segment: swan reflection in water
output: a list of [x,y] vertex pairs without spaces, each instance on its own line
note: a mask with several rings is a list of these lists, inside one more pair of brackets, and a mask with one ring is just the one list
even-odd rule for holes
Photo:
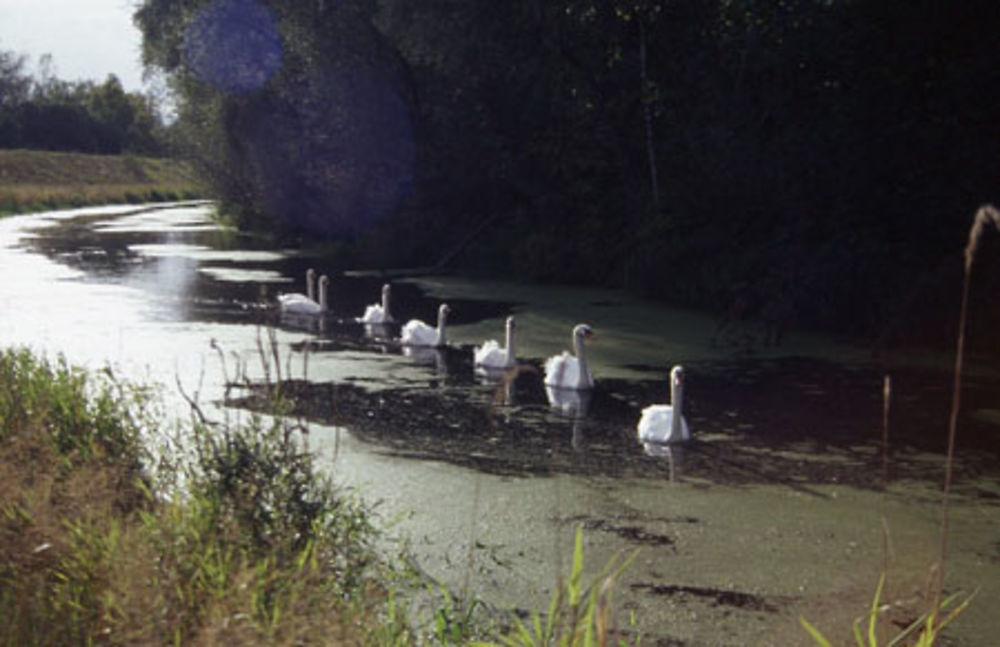
[[551,408],[556,410],[562,415],[576,419],[585,418],[589,410],[592,394],[591,390],[582,390],[545,385],[546,395]]
[[322,316],[285,311],[280,313],[279,322],[282,327],[291,328],[313,333],[322,333],[326,331],[326,318]]
[[404,345],[402,348],[403,355],[409,358],[415,363],[419,365],[432,366],[436,374],[443,376],[448,375],[448,368],[445,359],[444,353],[440,348],[425,346],[408,346]]
[[574,450],[580,451],[583,446],[583,437],[582,432],[583,422],[589,411],[592,391],[558,387],[546,385],[545,390],[550,407],[555,410],[561,415],[570,418],[572,422],[572,437],[571,444]]
[[681,461],[683,450],[682,446],[660,443],[646,442],[642,442],[644,453],[648,456],[659,459],[666,459],[668,468],[668,480],[673,483],[675,479],[676,463]]
[[480,384],[496,387],[493,404],[508,407],[516,405],[516,399],[514,385],[519,371],[518,367],[503,369],[480,365],[475,367],[475,376]]
[[377,323],[373,324],[369,323],[365,323],[363,328],[365,337],[372,340],[382,342],[392,340],[394,337],[392,333],[392,325],[388,323]]

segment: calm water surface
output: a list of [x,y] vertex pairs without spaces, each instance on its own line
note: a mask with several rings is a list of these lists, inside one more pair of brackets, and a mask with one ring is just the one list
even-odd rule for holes
[[[216,347],[223,349],[231,375],[239,365],[253,381],[264,377],[258,350],[270,325],[296,389],[298,413],[311,423],[310,443],[322,466],[373,503],[419,568],[457,594],[474,594],[499,609],[541,606],[568,568],[574,528],[584,525],[586,560],[594,572],[620,550],[642,549],[614,590],[623,630],[634,610],[647,645],[807,644],[796,618],[802,613],[830,634],[845,636],[853,617],[865,611],[884,563],[888,565],[891,617],[899,623],[912,619],[939,545],[939,496],[949,393],[947,358],[911,353],[873,363],[866,350],[820,337],[791,333],[782,346],[748,355],[712,341],[716,321],[702,314],[657,306],[617,292],[436,277],[393,277],[395,316],[431,320],[442,299],[451,305],[449,349],[405,354],[395,340],[399,329],[368,330],[353,321],[377,296],[384,277],[366,273],[333,273],[321,258],[307,258],[217,229],[209,219],[210,204],[154,207],[109,207],[8,218],[0,222],[0,337],[5,345],[22,344],[95,368],[109,365],[122,375],[165,384],[167,411],[183,411],[177,381],[219,419],[253,407],[252,389],[223,402],[224,379]],[[949,637],[956,644],[989,644],[1000,631],[1000,385],[996,371],[975,365],[965,390],[947,580],[949,590],[983,588]],[[687,367],[687,416],[696,441],[670,451],[647,451],[634,438],[640,408],[667,399],[667,371],[676,362]],[[598,332],[587,350],[598,385],[590,398],[553,401],[542,385],[539,369],[545,357],[568,347],[571,326],[585,320]],[[281,291],[300,291],[307,266],[331,274],[331,315],[319,326],[282,322],[259,305]],[[486,338],[502,338],[504,317],[515,313],[521,369],[507,384],[474,373],[470,348]],[[882,449],[882,378],[894,376],[889,451]]]

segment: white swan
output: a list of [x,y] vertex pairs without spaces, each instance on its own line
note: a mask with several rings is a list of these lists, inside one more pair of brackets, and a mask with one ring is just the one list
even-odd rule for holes
[[385,284],[382,288],[381,295],[381,304],[373,304],[367,306],[364,313],[357,321],[367,324],[383,324],[392,323],[394,320],[390,312],[390,304],[391,288],[389,284]]
[[683,416],[683,380],[684,372],[682,366],[674,366],[670,373],[671,389],[671,405],[652,405],[643,409],[638,426],[638,439],[644,443],[668,443],[685,442],[690,440],[690,432],[686,421]]
[[438,310],[437,328],[432,327],[421,320],[411,320],[404,325],[401,331],[401,341],[402,345],[439,347],[446,344],[445,326],[447,316],[450,310],[447,304],[441,304]]
[[566,351],[559,355],[549,357],[545,364],[545,377],[544,384],[548,386],[580,390],[593,389],[594,383],[592,375],[587,365],[584,350],[583,340],[593,336],[593,330],[586,324],[578,324],[572,330],[572,340],[575,356]]
[[306,272],[306,294],[298,293],[294,293],[278,294],[277,299],[280,307],[284,309],[285,305],[298,301],[306,301],[315,302],[315,291],[314,286],[316,275],[314,268],[309,268]]
[[[281,295],[279,298],[279,303],[282,314],[291,315],[317,315],[325,313],[328,309],[327,296],[329,279],[324,275],[319,278],[318,285],[319,301],[317,302],[300,294],[294,295]],[[281,299],[286,296],[293,296],[298,298]]]
[[506,318],[505,328],[506,332],[505,347],[501,348],[498,342],[494,340],[488,340],[481,346],[474,348],[474,365],[488,369],[504,369],[514,366],[516,362],[514,347],[514,329],[515,325],[513,315]]

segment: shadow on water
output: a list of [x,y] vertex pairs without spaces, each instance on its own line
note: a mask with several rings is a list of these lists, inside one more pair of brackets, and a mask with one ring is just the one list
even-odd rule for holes
[[[701,365],[689,380],[689,416],[696,441],[650,456],[636,440],[635,426],[641,406],[663,400],[664,382],[600,379],[584,416],[561,412],[547,401],[538,363],[523,363],[507,385],[484,383],[473,370],[469,348],[451,348],[431,352],[436,360],[428,365],[434,376],[428,383],[374,391],[351,381],[336,383],[289,381],[281,386],[296,414],[321,423],[347,427],[357,436],[398,457],[440,460],[495,474],[511,476],[536,476],[558,473],[611,477],[683,478],[722,485],[781,484],[816,497],[811,485],[837,483],[863,488],[882,487],[881,374],[870,368],[845,368],[823,361],[798,358],[760,362],[750,360]],[[898,377],[898,391],[904,393],[892,424],[889,452],[892,479],[939,480],[941,465],[926,460],[924,452],[940,452],[946,420],[946,386],[936,374],[914,371]],[[964,428],[971,451],[960,459],[959,468],[972,475],[986,469],[998,454],[997,432],[991,425],[967,418]],[[970,387],[970,407],[986,406],[1000,394],[1000,383],[982,378]],[[364,342],[353,340],[308,342],[308,353],[364,348]],[[230,403],[235,407],[259,408],[261,399],[252,393]]]

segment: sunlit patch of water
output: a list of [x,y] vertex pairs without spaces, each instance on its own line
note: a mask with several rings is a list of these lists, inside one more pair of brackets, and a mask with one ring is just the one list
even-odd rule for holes
[[224,261],[234,263],[276,263],[287,259],[287,255],[277,252],[256,250],[214,249],[205,245],[182,243],[158,243],[129,245],[129,249],[135,253],[149,258],[178,257],[201,263]]
[[201,265],[196,270],[208,276],[215,281],[220,282],[245,283],[274,284],[291,284],[295,279],[286,276],[275,270],[249,269],[227,267],[207,266]]

